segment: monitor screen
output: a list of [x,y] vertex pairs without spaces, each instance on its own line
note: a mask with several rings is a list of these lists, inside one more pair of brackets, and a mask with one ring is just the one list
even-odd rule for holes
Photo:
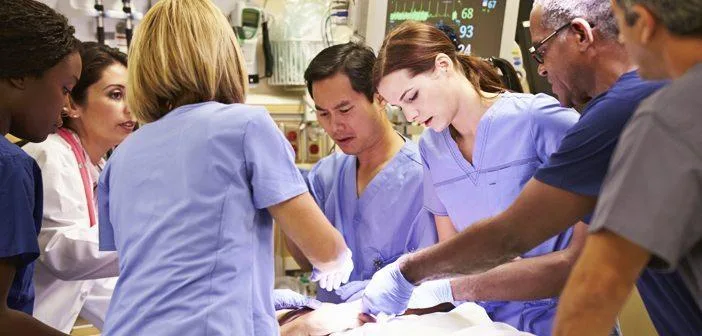
[[386,20],[386,34],[403,21],[410,20],[426,22],[433,25],[444,24],[454,29],[459,43],[459,49],[465,53],[482,57],[499,56],[506,8],[506,0],[388,0]]

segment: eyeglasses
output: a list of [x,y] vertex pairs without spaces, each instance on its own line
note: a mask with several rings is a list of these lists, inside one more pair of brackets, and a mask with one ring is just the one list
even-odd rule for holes
[[571,23],[569,22],[562,26],[557,29],[549,35],[529,48],[529,52],[531,56],[537,63],[542,64],[544,63],[544,56],[543,52],[538,51],[544,44],[557,35],[566,28],[570,27]]
[[[549,35],[529,48],[529,52],[531,56],[536,62],[540,64],[544,64],[544,55],[543,51],[538,51],[544,44],[557,35],[562,31],[571,26],[571,22],[568,22],[557,29]],[[595,24],[588,22],[591,28],[595,28]]]

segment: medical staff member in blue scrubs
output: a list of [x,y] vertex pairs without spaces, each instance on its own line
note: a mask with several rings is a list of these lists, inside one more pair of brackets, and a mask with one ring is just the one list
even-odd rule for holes
[[0,117],[0,335],[64,335],[32,317],[34,298],[33,277],[34,261],[40,254],[37,237],[41,227],[42,211],[42,179],[40,170],[35,161],[17,146],[9,142],[5,135],[9,133],[31,142],[41,142],[61,125],[60,115],[66,96],[76,84],[81,72],[81,60],[78,52],[80,42],[73,36],[74,30],[65,17],[43,4],[32,0],[0,0]]
[[221,11],[210,0],[161,0],[150,9],[136,30],[129,54],[127,101],[129,111],[146,124],[119,145],[103,171],[98,188],[100,249],[118,251],[120,274],[108,311],[103,332],[107,335],[275,335],[278,331],[272,297],[274,275],[273,267],[272,218],[301,249],[322,276],[333,283],[348,277],[353,267],[351,257],[341,235],[332,227],[309,194],[303,178],[294,164],[292,148],[265,109],[241,104],[245,100],[247,76],[235,34]]
[[[352,282],[335,292],[322,288],[318,289],[317,299],[324,302],[340,303],[359,296],[365,284],[377,270],[394,261],[401,255],[436,243],[437,237],[432,216],[422,206],[423,170],[417,145],[394,130],[387,116],[386,105],[374,91],[372,85],[372,70],[376,57],[369,47],[354,43],[346,43],[323,49],[310,63],[305,73],[305,78],[309,92],[315,103],[317,120],[341,151],[324,158],[313,167],[308,176],[310,191],[328,219],[343,236],[353,255],[355,268],[350,278]],[[309,266],[308,260],[294,252],[300,265]]]
[[[556,99],[546,95],[535,95],[507,92],[491,64],[474,57],[457,53],[452,43],[439,29],[426,24],[408,21],[395,28],[385,39],[374,70],[374,77],[379,93],[392,104],[400,106],[408,121],[418,122],[427,128],[420,141],[420,149],[425,168],[424,205],[435,217],[440,241],[447,241],[476,221],[499,213],[510,205],[525,184],[556,149],[566,132],[580,118],[576,110],[561,107]],[[433,290],[448,294],[442,301],[464,300],[479,301],[493,321],[508,323],[519,330],[548,336],[556,312],[557,298],[576,259],[585,236],[585,224],[579,224],[576,235],[570,228],[522,254],[520,259],[483,274],[426,284]]]
[[[641,101],[662,87],[662,83],[642,81],[637,75],[625,49],[618,41],[616,23],[612,14],[609,0],[585,0],[579,1],[537,0],[531,14],[531,37],[536,42],[531,55],[540,63],[539,70],[552,84],[561,104],[565,106],[586,104],[580,119],[567,133],[558,149],[527,184],[514,202],[504,211],[473,224],[453,239],[402,258],[377,273],[367,287],[364,296],[365,310],[370,313],[403,311],[415,286],[427,280],[447,277],[457,274],[473,274],[482,272],[509,261],[580,221],[589,222],[612,154],[623,128]],[[667,274],[648,271],[643,273],[637,285],[660,335],[697,335],[702,328],[702,314],[678,274]]]

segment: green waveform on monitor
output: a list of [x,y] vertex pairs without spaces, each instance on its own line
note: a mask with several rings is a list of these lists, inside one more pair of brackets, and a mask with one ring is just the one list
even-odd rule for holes
[[417,21],[426,21],[431,17],[430,12],[426,11],[412,11],[408,12],[396,12],[390,13],[390,21],[402,21],[406,20]]

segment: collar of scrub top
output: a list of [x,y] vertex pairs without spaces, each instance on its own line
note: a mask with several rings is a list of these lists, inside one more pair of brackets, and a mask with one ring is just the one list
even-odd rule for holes
[[70,146],[78,163],[80,173],[86,197],[90,223],[90,227],[93,227],[96,223],[96,213],[94,201],[93,183],[92,182],[88,171],[88,167],[85,158],[85,154],[83,148],[80,144],[79,141],[71,132],[64,128],[59,128],[56,133],[67,142]]

